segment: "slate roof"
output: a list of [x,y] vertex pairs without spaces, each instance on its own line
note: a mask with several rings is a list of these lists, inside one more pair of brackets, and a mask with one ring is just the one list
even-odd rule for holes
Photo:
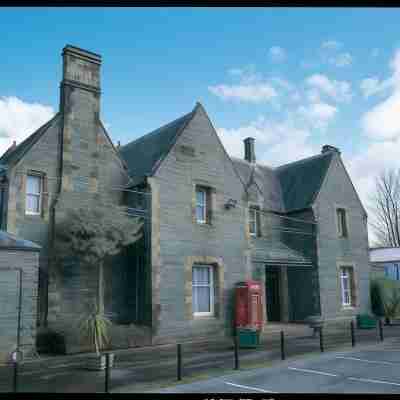
[[[333,152],[328,151],[321,154],[283,165],[277,168],[273,168],[263,165],[250,163],[242,159],[231,157],[235,169],[245,185],[254,181],[262,192],[265,200],[265,207],[273,211],[282,213],[304,209],[310,207],[319,191],[333,156]],[[189,113],[123,146],[119,150],[121,156],[127,165],[129,174],[132,178],[134,184],[142,182],[145,177],[153,174],[158,166],[171,149],[180,133],[193,116],[196,110],[197,104],[195,109]]]
[[370,261],[374,263],[383,262],[385,262],[400,261],[400,247],[389,247],[387,248],[376,248],[370,249]]
[[284,207],[286,212],[303,209],[310,207],[318,194],[333,157],[333,152],[327,152],[281,166],[275,169],[276,174],[281,186]]
[[291,248],[286,245],[281,241],[270,240],[266,240],[261,238],[257,238],[257,244],[255,248],[252,252],[252,257],[255,262],[272,263],[295,264],[304,264],[311,265],[313,261],[305,257],[299,252]]
[[8,164],[16,162],[34,145],[47,130],[50,126],[58,117],[60,113],[56,113],[55,116],[37,130],[14,148],[15,149],[9,148],[0,158],[0,164]]
[[265,206],[273,211],[280,212],[287,212],[304,209],[311,206],[315,198],[319,191],[333,156],[332,151],[307,158],[275,168],[271,168],[260,164],[252,164],[244,160],[238,158],[232,157],[235,167],[245,183],[249,184],[251,180],[255,182],[264,195],[265,202]]
[[146,176],[151,175],[157,167],[161,161],[168,153],[175,142],[179,134],[186,125],[191,119],[194,114],[195,110],[193,111],[127,144],[120,147],[119,152],[127,165],[129,174],[135,181],[139,182]]
[[0,250],[3,249],[27,250],[34,251],[40,251],[41,247],[38,245],[30,241],[19,238],[18,238],[10,233],[0,230]]
[[245,184],[248,185],[252,182],[255,182],[260,190],[263,194],[265,203],[265,207],[273,211],[284,212],[284,207],[280,183],[273,168],[257,164],[252,164],[243,159],[232,157],[231,158],[236,169]]

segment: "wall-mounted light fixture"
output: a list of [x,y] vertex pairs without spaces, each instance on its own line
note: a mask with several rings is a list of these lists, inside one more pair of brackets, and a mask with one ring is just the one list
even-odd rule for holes
[[237,204],[237,200],[231,199],[229,199],[225,204],[225,209],[230,210],[228,209],[235,208]]

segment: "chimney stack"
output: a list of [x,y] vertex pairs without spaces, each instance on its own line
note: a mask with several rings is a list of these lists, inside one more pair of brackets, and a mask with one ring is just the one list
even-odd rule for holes
[[322,148],[321,154],[322,153],[331,152],[335,152],[339,154],[341,153],[339,149],[337,147],[330,145],[324,145]]
[[[100,78],[101,56],[92,52],[70,45],[63,47],[62,55],[63,59],[63,72],[61,84],[60,112],[63,116],[62,121],[62,177],[61,182],[63,191],[73,191],[78,185],[79,175],[90,176],[95,168],[96,161],[91,155],[96,153],[101,139],[100,118]],[[95,191],[97,178],[91,178],[90,191]],[[75,151],[76,147],[80,147],[80,152]],[[85,151],[86,155],[82,156]]]
[[254,147],[255,139],[251,137],[247,137],[249,138],[244,139],[244,146],[245,154],[244,159],[250,163],[255,163],[256,159],[255,155],[255,151]]

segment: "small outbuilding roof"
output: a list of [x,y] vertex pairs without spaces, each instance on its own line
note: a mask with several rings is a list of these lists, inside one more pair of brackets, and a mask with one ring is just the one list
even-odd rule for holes
[[40,251],[41,247],[38,245],[30,241],[19,238],[8,232],[0,230],[0,249],[8,249],[28,251]]
[[380,248],[374,248],[370,249],[370,261],[374,263],[385,262],[400,261],[400,247],[384,247]]

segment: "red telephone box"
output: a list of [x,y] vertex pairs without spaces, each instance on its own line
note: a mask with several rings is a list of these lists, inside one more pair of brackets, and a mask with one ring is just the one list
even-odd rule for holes
[[263,322],[262,301],[261,283],[253,280],[248,280],[244,282],[239,282],[236,286],[235,322],[236,328],[251,328],[261,330]]

